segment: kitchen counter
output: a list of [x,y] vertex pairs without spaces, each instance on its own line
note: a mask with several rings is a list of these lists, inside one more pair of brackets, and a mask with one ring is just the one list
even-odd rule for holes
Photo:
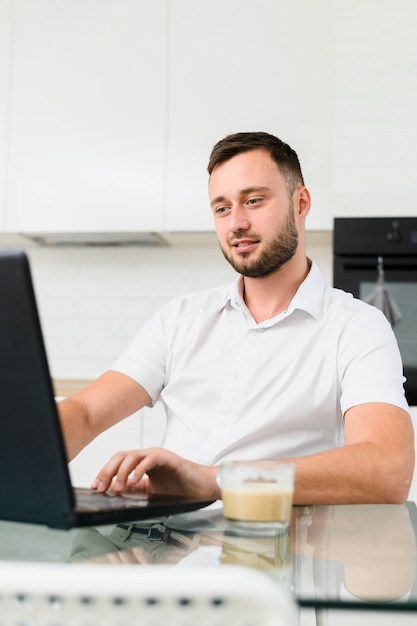
[[56,378],[52,380],[53,384],[54,392],[56,397],[65,397],[71,395],[80,391],[89,385],[92,381],[88,379],[78,379]]

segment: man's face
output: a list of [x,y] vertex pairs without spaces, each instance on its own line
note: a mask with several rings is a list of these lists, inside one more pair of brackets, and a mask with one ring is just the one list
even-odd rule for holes
[[236,271],[247,277],[258,277],[265,276],[279,269],[294,255],[298,244],[298,235],[293,204],[283,176],[269,154],[265,150],[255,149],[238,155],[215,168],[211,175],[209,186],[209,194],[219,241],[223,254]]

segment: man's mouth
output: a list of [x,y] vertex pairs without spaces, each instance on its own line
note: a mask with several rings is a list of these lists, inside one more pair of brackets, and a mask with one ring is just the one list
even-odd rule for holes
[[251,250],[254,249],[259,242],[258,240],[242,239],[238,240],[235,240],[231,242],[232,247],[233,247],[241,252],[246,252]]

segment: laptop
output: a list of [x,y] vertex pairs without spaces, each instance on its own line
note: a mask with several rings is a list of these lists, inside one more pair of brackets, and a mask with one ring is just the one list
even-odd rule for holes
[[196,500],[171,496],[149,496],[129,493],[116,495],[110,493],[100,494],[88,489],[72,487],[63,438],[60,426],[41,328],[28,258],[21,249],[0,249],[0,506],[0,519],[46,525],[55,528],[67,528],[138,521],[157,518],[198,509],[211,504],[214,500]]

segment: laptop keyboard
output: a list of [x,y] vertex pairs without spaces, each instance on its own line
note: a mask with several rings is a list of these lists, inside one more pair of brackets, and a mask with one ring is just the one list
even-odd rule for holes
[[98,511],[133,507],[136,508],[141,506],[146,507],[149,501],[148,497],[144,494],[114,494],[110,492],[103,493],[99,493],[93,490],[81,488],[75,488],[74,492],[77,510],[92,511]]

